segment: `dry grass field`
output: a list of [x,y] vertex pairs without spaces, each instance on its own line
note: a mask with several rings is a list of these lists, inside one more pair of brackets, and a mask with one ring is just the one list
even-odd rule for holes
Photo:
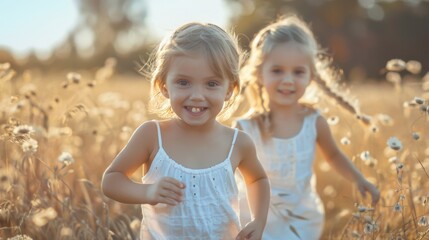
[[[94,71],[65,73],[44,73],[32,70],[16,75],[8,64],[0,64],[0,239],[138,239],[141,215],[139,206],[121,204],[104,197],[100,190],[101,176],[106,167],[125,144],[133,130],[142,122],[154,117],[146,113],[145,106],[148,96],[149,85],[143,78],[114,74],[114,60],[108,60],[104,66]],[[319,109],[328,118],[338,144],[364,174],[380,188],[382,197],[377,207],[370,206],[370,199],[363,199],[349,182],[336,173],[318,156],[315,167],[318,183],[318,190],[325,203],[326,221],[323,239],[429,239],[428,215],[429,181],[429,74],[420,73],[410,65],[407,70],[397,69],[385,75],[387,80],[374,83],[369,81],[351,82],[349,87],[352,95],[359,99],[362,111],[371,116],[371,121],[366,124],[338,108],[336,103],[320,95]],[[141,177],[141,171],[134,175],[137,182]]]

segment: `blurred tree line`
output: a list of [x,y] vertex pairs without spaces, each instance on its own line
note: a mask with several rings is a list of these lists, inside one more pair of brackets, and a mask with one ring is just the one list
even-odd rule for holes
[[[236,14],[230,18],[231,26],[240,38],[240,43],[244,49],[248,49],[249,42],[257,31],[283,14],[296,13],[310,24],[319,42],[332,56],[337,67],[342,68],[346,75],[352,75],[362,79],[381,77],[380,71],[388,60],[394,58],[400,58],[406,61],[411,60],[416,60],[422,63],[424,75],[429,66],[429,59],[427,55],[429,51],[429,0],[267,0],[225,0]],[[41,60],[37,58],[35,54],[31,54],[22,66],[17,66],[17,71],[31,67],[62,69],[94,68],[101,66],[105,59],[114,56],[117,60],[118,71],[136,73],[136,63],[147,58],[154,45],[149,41],[150,29],[144,24],[147,16],[147,1],[141,0],[78,0],[81,14],[79,23],[63,44],[55,49],[49,59]],[[13,61],[13,56],[9,53],[0,50],[0,61]]]
[[[240,3],[242,14],[233,19],[233,25],[237,26],[236,31],[250,38],[260,29],[283,14],[295,13],[302,17],[305,21],[309,22],[316,37],[321,46],[334,58],[334,63],[339,67],[344,70],[346,75],[351,74],[359,78],[380,78],[383,68],[388,60],[398,58],[405,60],[416,60],[422,63],[423,75],[429,68],[429,59],[427,55],[429,51],[429,1],[413,0],[304,0],[297,1],[276,0],[230,0],[235,3]],[[245,47],[249,45],[249,38],[243,38],[241,45]]]

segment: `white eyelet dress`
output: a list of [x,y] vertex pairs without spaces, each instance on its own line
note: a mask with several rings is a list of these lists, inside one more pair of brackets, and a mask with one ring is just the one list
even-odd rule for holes
[[165,204],[149,205],[151,204],[142,204],[142,220],[140,236],[141,240],[153,239],[160,240],[211,239],[215,240],[224,239],[235,239],[241,227],[239,220],[238,191],[233,172],[230,159],[237,136],[237,129],[234,133],[230,150],[226,159],[222,162],[214,166],[203,169],[191,169],[179,164],[168,156],[162,145],[162,140],[160,128],[157,121],[159,149],[146,175],[142,178],[142,182],[146,184],[151,184],[166,176],[177,179],[185,183],[186,187],[184,191],[184,200],[176,206],[172,206]]
[[[305,117],[300,132],[293,137],[285,139],[277,138],[273,138],[263,141],[261,135],[257,122],[253,120],[242,120],[238,121],[243,130],[249,134],[253,139],[256,145],[258,156],[270,180],[271,190],[271,200],[267,223],[265,229],[263,236],[263,240],[269,240],[273,239],[278,240],[283,239],[292,240],[297,239],[308,240],[319,239],[323,229],[324,217],[324,212],[323,205],[315,189],[315,177],[313,173],[313,162],[315,154],[317,132],[316,127],[316,121],[319,113],[315,112]],[[249,211],[245,207],[242,211]]]

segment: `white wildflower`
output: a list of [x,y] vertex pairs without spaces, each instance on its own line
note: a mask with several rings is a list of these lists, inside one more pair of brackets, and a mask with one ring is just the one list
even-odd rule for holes
[[65,164],[65,165],[69,165],[73,163],[74,161],[73,157],[72,157],[71,153],[67,152],[62,152],[58,158],[58,161]]
[[386,65],[386,69],[390,71],[401,71],[405,69],[406,67],[406,62],[400,59],[392,59],[388,61]]
[[340,139],[341,144],[346,145],[348,145],[352,142],[348,139],[350,138],[344,137],[342,139],[341,137],[341,141]]
[[21,146],[24,153],[31,154],[35,153],[37,151],[38,147],[38,142],[35,140],[30,138],[30,139],[24,141]]
[[32,126],[26,125],[18,125],[20,126],[16,126],[13,130],[13,134],[16,136],[28,135],[29,134],[34,133],[34,128]]
[[395,137],[391,137],[387,142],[387,143],[391,149],[398,151],[402,149],[402,143]]
[[420,226],[428,226],[428,220],[426,216],[423,216],[419,219],[418,224]]
[[402,207],[398,201],[394,206],[393,209],[394,212],[401,212],[402,211]]
[[335,116],[331,117],[330,117],[327,119],[327,123],[330,125],[335,125],[339,123],[339,117]]

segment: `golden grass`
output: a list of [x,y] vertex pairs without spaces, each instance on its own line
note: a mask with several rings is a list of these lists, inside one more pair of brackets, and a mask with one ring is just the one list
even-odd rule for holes
[[[0,239],[138,239],[141,215],[139,206],[121,204],[104,197],[100,191],[100,182],[103,171],[126,142],[134,129],[142,122],[152,117],[146,113],[145,106],[148,96],[148,83],[140,77],[113,75],[114,62],[108,60],[106,65],[94,72],[46,74],[30,70],[22,74],[16,74],[6,65],[0,65]],[[429,135],[428,120],[426,79],[402,72],[398,72],[401,81],[365,84],[351,84],[351,92],[360,100],[363,111],[372,116],[371,125],[364,126],[352,116],[337,108],[335,104],[321,96],[319,106],[323,114],[330,119],[334,135],[343,150],[366,176],[380,188],[382,195],[380,203],[374,208],[369,205],[370,199],[362,199],[353,187],[323,161],[318,153],[315,168],[318,181],[318,190],[326,207],[326,223],[323,239],[427,239],[429,235],[427,202],[429,185]],[[391,137],[396,137],[403,146],[398,152],[392,149],[386,144]],[[137,182],[141,176],[141,171],[134,175]]]

